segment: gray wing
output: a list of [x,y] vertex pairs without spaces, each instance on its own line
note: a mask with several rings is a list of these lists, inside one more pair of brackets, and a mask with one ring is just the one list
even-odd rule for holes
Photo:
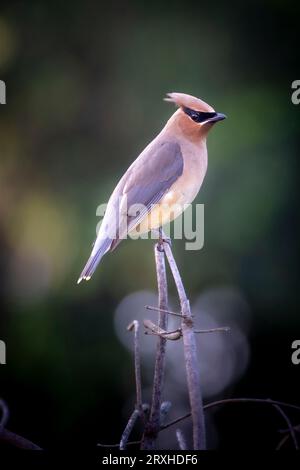
[[[151,206],[158,203],[173,184],[183,173],[183,159],[180,146],[177,142],[164,142],[160,142],[151,147],[135,161],[128,171],[123,188],[122,195],[126,201],[126,207],[130,209],[131,206],[143,204],[144,208],[135,216],[131,216],[128,212],[122,216],[127,218],[126,222],[129,230],[134,229],[149,212],[151,210]],[[111,249],[114,249],[120,241],[118,236],[111,245]]]

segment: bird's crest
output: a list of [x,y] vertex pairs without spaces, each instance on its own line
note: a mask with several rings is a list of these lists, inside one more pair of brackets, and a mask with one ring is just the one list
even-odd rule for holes
[[187,94],[175,92],[171,92],[173,93],[168,93],[166,99],[165,97],[165,101],[172,102],[176,104],[177,106],[182,107],[190,108],[191,109],[202,112],[214,112],[214,109],[212,107],[202,100],[193,96]]

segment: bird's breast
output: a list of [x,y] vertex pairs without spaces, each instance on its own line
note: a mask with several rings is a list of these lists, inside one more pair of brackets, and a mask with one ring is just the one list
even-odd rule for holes
[[202,146],[198,146],[186,144],[181,146],[181,150],[184,162],[183,171],[182,175],[176,180],[165,194],[159,203],[154,206],[150,212],[140,224],[139,229],[140,233],[146,232],[150,229],[155,229],[165,224],[170,222],[180,215],[190,203],[194,200],[198,193],[202,184],[207,168],[207,154],[206,145]]
[[196,197],[199,191],[206,173],[207,167],[207,154],[206,141],[196,144],[198,145],[187,142],[181,145],[181,149],[184,163],[183,172],[182,174],[170,189],[182,194],[182,202],[189,205]]

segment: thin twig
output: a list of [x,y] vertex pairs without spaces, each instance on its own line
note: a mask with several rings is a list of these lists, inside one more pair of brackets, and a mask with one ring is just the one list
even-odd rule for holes
[[[214,407],[228,404],[243,403],[248,403],[269,404],[273,406],[276,405],[300,411],[300,406],[299,406],[285,402],[270,399],[248,398],[232,398],[228,399],[220,400],[213,402],[207,404],[203,407],[205,411]],[[191,413],[187,413],[181,416],[170,422],[165,425],[162,425],[160,430],[163,431],[168,428],[190,417],[191,417]],[[290,436],[289,432],[291,428],[283,429],[278,431],[281,433],[286,433],[282,440],[277,447],[277,449],[281,448],[284,443],[288,440]],[[119,444],[97,444],[98,446],[103,447],[119,447]],[[133,445],[140,444],[142,441],[132,441],[127,443],[127,445]],[[297,431],[300,430],[300,425],[297,425],[292,428]]]
[[135,372],[136,394],[136,406],[130,417],[121,437],[119,448],[121,450],[125,450],[129,437],[132,431],[136,421],[140,417],[144,422],[145,417],[142,400],[141,375],[140,359],[139,344],[139,340],[138,336],[139,332],[139,321],[135,320],[127,326],[127,331],[134,331],[134,356]]
[[[120,443],[112,444],[107,444],[97,443],[97,447],[106,448],[118,448],[120,447]],[[137,440],[139,441],[130,441],[126,443],[126,446],[135,445],[139,445],[141,442],[141,440]]]
[[[168,340],[177,340],[181,338],[182,336],[182,329],[178,328],[174,330],[168,331],[163,330],[151,321],[146,319],[143,322],[143,323],[146,329],[145,334],[150,334],[163,337],[167,339]],[[200,334],[220,332],[227,332],[231,329],[228,327],[218,327],[214,328],[201,330],[194,330],[195,335],[196,334]]]
[[171,408],[172,404],[170,401],[165,401],[163,402],[162,402],[160,410],[160,422],[162,426],[165,422],[167,416]]
[[[300,406],[284,402],[273,400],[254,398],[230,398],[232,399],[217,400],[219,401],[212,402],[203,406],[203,409],[206,410],[210,409],[214,407],[228,404],[243,403],[256,403],[276,405],[293,409],[300,411]],[[172,421],[161,427],[161,430],[164,430],[192,416],[190,412],[177,418]]]
[[180,313],[175,312],[165,309],[160,309],[160,308],[148,305],[145,306],[146,309],[156,311],[165,313],[182,318],[182,314]]
[[193,326],[193,322],[190,307],[178,268],[175,261],[170,245],[164,242],[164,249],[173,275],[180,301],[182,316],[182,328],[184,351],[187,380],[193,427],[193,448],[194,450],[206,448],[206,438],[204,414],[200,383],[199,363],[198,362],[196,340]]
[[6,425],[8,421],[9,417],[9,410],[7,405],[3,399],[0,399],[0,406],[2,413],[1,419],[0,422],[0,428],[4,428]]
[[275,450],[280,450],[283,446],[288,440],[290,436],[290,434],[286,434],[280,441],[277,446]]
[[21,449],[32,450],[42,450],[42,448],[27,439],[4,428],[0,428],[0,440],[16,447]]
[[[144,449],[154,449],[156,440],[160,429],[160,411],[162,399],[165,365],[166,339],[162,337],[158,337],[154,373],[154,379],[151,408],[149,419],[145,427],[145,431],[143,436],[141,448]],[[158,289],[158,306],[160,310],[158,320],[158,327],[163,330],[167,330],[168,316],[163,310],[168,310],[168,291],[165,264],[165,255],[164,250],[161,250],[162,245],[159,241],[154,247]]]
[[140,416],[143,420],[144,416],[142,405],[142,399],[141,376],[140,357],[139,344],[139,340],[138,336],[139,332],[139,322],[135,319],[127,328],[128,332],[134,330],[134,356],[135,372],[136,394],[136,408],[139,410]]
[[223,332],[227,332],[230,331],[230,327],[218,327],[214,328],[201,330],[194,330],[194,333],[198,334],[207,333]]
[[[283,429],[279,429],[278,432],[281,433],[285,434],[289,432],[289,428],[285,428]],[[300,424],[293,426],[293,428],[296,432],[300,432]]]
[[181,430],[179,429],[176,430],[176,435],[180,451],[181,450],[187,450],[187,446],[186,441]]
[[224,404],[235,403],[243,403],[247,402],[251,403],[268,403],[272,405],[278,405],[284,407],[295,409],[299,411],[300,411],[300,406],[284,402],[271,399],[248,398],[247,398],[233,398],[229,399],[219,400],[208,404],[204,406],[204,409],[208,409],[217,406]]
[[182,334],[181,329],[177,329],[172,331],[166,331],[161,328],[149,320],[145,319],[143,322],[144,326],[147,330],[146,332],[145,330],[145,334],[150,334],[154,335],[159,336],[168,340],[177,340],[181,338]]
[[274,407],[284,419],[288,427],[289,431],[289,433],[293,441],[295,449],[297,450],[299,449],[296,435],[292,424],[289,418],[279,405],[275,404]]
[[[291,427],[285,429],[281,429],[277,431],[280,433],[281,433],[285,434],[278,444],[276,448],[276,450],[280,450],[283,446],[289,439],[291,436],[292,435],[291,430],[293,430],[293,432],[300,432],[300,426],[299,424],[294,426],[292,424]],[[298,446],[298,441],[297,444]],[[296,435],[295,436],[296,438]]]
[[25,438],[6,429],[5,427],[9,418],[9,410],[7,405],[4,400],[0,399],[0,406],[2,413],[0,424],[0,440],[14,446],[18,448],[30,450],[42,450],[40,447],[29,440]]
[[161,431],[162,431],[184,420],[191,417],[191,412],[189,412],[177,418],[162,426],[161,427]]
[[128,440],[136,421],[140,415],[140,413],[139,409],[135,409],[130,417],[126,426],[121,437],[119,448],[121,450],[125,450],[127,443]]
[[180,339],[182,337],[181,330],[176,330],[172,332],[165,332],[163,331],[159,333],[160,332],[149,331],[145,331],[145,334],[148,335],[158,336],[167,340],[175,341]]

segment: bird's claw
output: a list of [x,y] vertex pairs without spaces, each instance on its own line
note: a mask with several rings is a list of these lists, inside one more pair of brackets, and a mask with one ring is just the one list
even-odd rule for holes
[[171,248],[172,246],[172,242],[171,238],[167,237],[164,237],[160,240],[162,240],[162,243],[167,243]]
[[159,236],[157,245],[157,249],[162,252],[163,250],[164,252],[164,243],[166,243],[171,247],[172,247],[172,243],[171,239],[164,234],[160,229],[159,232]]

